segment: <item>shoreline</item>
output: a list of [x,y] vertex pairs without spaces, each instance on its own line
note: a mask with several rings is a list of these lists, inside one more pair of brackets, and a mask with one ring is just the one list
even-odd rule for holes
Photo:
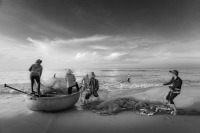
[[[100,116],[88,110],[82,110],[80,100],[73,108],[61,112],[53,113],[35,112],[27,109],[23,94],[17,94],[13,98],[13,94],[1,95],[0,102],[0,132],[3,133],[56,133],[54,132],[63,133],[69,132],[84,133],[103,133],[101,132],[108,133],[127,133],[131,132],[142,133],[148,132],[149,133],[175,133],[179,132],[184,133],[199,133],[200,131],[199,122],[200,118],[198,113],[200,108],[200,99],[196,97],[199,96],[200,90],[195,87],[191,87],[188,89],[184,87],[182,94],[175,99],[175,103],[179,106],[178,109],[182,109],[182,114],[175,116],[164,114],[163,115],[145,116],[140,115],[133,111],[124,111],[119,113],[115,115],[105,116]],[[132,93],[126,94],[122,94],[123,97],[134,96],[142,99],[145,95],[147,100],[149,98],[154,101],[160,98],[156,99],[154,95],[161,92],[164,88],[153,88],[148,90],[144,92],[138,93],[133,95]],[[190,102],[182,105],[182,102],[189,100]],[[100,93],[100,96],[108,95]],[[188,98],[186,100],[183,98]]]

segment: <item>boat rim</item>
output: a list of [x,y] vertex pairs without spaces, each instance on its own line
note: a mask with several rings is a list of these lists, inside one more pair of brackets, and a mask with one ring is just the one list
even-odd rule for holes
[[[33,99],[30,99],[28,98],[28,100],[49,100],[58,99],[69,98],[81,93],[81,91],[77,92],[76,92],[69,95],[65,95],[65,94],[60,95],[48,94],[49,95],[55,95],[52,97],[37,97]],[[31,96],[26,95],[28,96],[26,97],[30,97]]]

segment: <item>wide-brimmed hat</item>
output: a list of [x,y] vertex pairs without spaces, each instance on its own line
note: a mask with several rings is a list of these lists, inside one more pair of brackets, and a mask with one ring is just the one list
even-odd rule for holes
[[36,59],[36,63],[42,63],[42,60],[38,59],[37,61]]
[[90,75],[92,77],[96,77],[95,73],[93,72],[91,72]]
[[175,74],[177,77],[179,73],[178,70],[173,70],[168,72]]
[[72,74],[74,72],[70,69],[67,69],[66,74]]

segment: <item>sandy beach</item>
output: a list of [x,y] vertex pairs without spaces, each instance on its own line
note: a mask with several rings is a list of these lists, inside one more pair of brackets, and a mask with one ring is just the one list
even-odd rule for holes
[[[200,133],[200,0],[0,0],[0,133]],[[51,112],[33,111],[31,110],[42,110]],[[166,96],[170,105],[166,105]],[[63,110],[59,112],[52,111]],[[73,106],[71,109],[66,108]],[[85,88],[86,92],[82,92]],[[70,95],[75,92],[76,94]]]
[[[116,115],[104,116],[100,116],[87,110],[83,110],[80,105],[82,104],[79,102],[72,108],[68,110],[56,113],[33,112],[27,109],[26,104],[24,99],[26,96],[17,94],[13,96],[14,95],[1,95],[0,104],[0,132],[3,133],[56,133],[54,132],[63,133],[70,132],[81,133],[88,132],[86,133],[100,132],[110,132],[120,133],[131,132],[142,133],[146,132],[151,133],[189,133],[199,133],[200,131],[199,123],[200,119],[200,101],[200,92],[199,88],[195,87],[184,87],[180,96],[178,96],[175,100],[179,111],[177,116],[173,116],[165,114],[161,115],[148,116],[144,116],[140,115],[133,111],[127,111],[121,112]],[[162,101],[162,97],[157,97],[160,95],[157,95],[167,87],[162,87],[158,88],[153,88],[144,92],[136,94],[126,93],[120,95],[124,97],[131,96],[141,99],[156,101]],[[100,93],[101,97],[106,97],[105,94],[101,94]]]

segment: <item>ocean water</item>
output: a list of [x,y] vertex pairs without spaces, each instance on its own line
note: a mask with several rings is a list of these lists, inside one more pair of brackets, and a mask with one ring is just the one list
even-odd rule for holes
[[[169,73],[169,69],[73,69],[75,75],[77,79],[77,82],[81,82],[81,80],[88,72],[88,75],[91,71],[95,72],[96,76],[96,77],[99,81],[100,85],[100,89],[110,91],[117,91],[122,90],[120,91],[137,90],[144,90],[149,88],[162,86],[163,84],[171,79],[171,74]],[[29,89],[29,82],[30,84],[29,76],[29,72],[27,71],[17,71],[13,72],[0,72],[0,93],[13,93],[13,91],[9,91],[3,87],[3,84],[15,85],[16,86],[17,84],[18,89],[24,90],[25,91]],[[183,82],[183,86],[200,86],[200,69],[181,69],[179,70],[180,74],[181,79],[182,78]],[[57,77],[64,78],[67,71],[63,70],[51,71],[45,71],[45,69],[42,76],[42,80],[47,81],[50,77],[51,79],[55,73]],[[131,83],[127,82],[127,74],[130,74],[131,78]]]

